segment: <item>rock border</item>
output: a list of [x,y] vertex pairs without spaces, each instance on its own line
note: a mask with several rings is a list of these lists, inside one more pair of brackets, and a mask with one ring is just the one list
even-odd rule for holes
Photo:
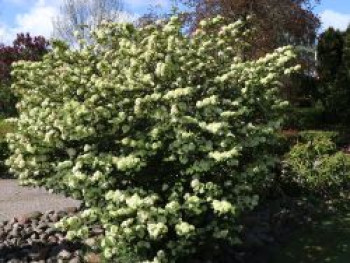
[[87,245],[83,243],[68,241],[65,233],[54,226],[56,222],[67,216],[71,216],[79,212],[77,207],[68,207],[60,211],[48,211],[44,213],[37,211],[14,218],[0,223],[0,263],[7,262],[16,263],[39,262],[45,263],[62,262],[76,263],[85,261],[84,254],[87,250]]

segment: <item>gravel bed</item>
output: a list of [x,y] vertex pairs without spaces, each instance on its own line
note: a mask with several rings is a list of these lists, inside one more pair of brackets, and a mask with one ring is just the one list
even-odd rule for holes
[[[70,242],[65,237],[65,233],[55,228],[54,224],[64,217],[73,215],[78,212],[76,207],[69,207],[60,211],[34,212],[6,221],[0,222],[0,263],[7,262],[17,263],[32,262],[53,262],[65,262],[74,263],[87,261],[84,257],[84,253],[87,248],[86,244],[94,242],[95,238],[91,238],[85,241],[85,244],[77,242]],[[96,235],[103,233],[102,229],[98,228],[94,231]],[[89,262],[98,262],[95,255],[94,260]],[[90,257],[94,256],[91,253]]]

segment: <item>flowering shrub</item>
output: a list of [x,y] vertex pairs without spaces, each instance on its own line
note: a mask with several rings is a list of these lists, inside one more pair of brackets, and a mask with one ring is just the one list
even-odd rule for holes
[[83,200],[86,209],[80,214],[62,221],[60,226],[68,229],[70,238],[83,238],[87,236],[91,225],[98,223],[103,225],[105,234],[100,243],[105,258],[111,262],[178,262],[208,246],[212,252],[220,242],[236,244],[239,227],[235,220],[241,212],[256,206],[259,197],[254,193],[256,182],[267,182],[276,159],[271,150],[276,141],[275,134],[281,123],[281,110],[287,104],[278,97],[279,77],[296,69],[287,65],[294,56],[290,47],[281,48],[261,59],[252,61],[243,61],[244,39],[249,33],[241,21],[228,25],[219,17],[202,23],[194,35],[189,37],[182,34],[182,24],[176,16],[168,22],[137,28],[130,24],[106,24],[93,34],[96,43],[88,47],[81,39],[81,50],[71,50],[61,43],[54,44],[53,49],[41,62],[17,62],[13,73],[17,80],[13,88],[23,98],[18,107],[20,115],[17,121],[19,132],[8,137],[12,154],[7,163],[23,184],[40,185],[63,192]]

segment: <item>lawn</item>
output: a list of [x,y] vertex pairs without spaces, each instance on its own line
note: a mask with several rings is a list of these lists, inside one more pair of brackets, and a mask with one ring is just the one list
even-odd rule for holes
[[346,263],[350,262],[350,206],[344,203],[343,203],[334,215],[321,217],[313,223],[311,227],[307,227],[299,230],[292,236],[290,240],[273,258],[272,263],[312,263],[317,262]]

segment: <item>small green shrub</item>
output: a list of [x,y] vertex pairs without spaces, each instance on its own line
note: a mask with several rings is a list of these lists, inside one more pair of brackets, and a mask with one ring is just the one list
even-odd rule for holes
[[334,151],[336,145],[332,142],[338,139],[338,132],[328,131],[306,130],[307,131],[289,130],[284,130],[280,132],[278,138],[279,142],[276,148],[278,155],[284,155],[291,150],[292,147],[298,143],[311,143],[319,153],[324,152]]
[[313,131],[300,132],[301,141],[291,149],[287,156],[286,162],[292,172],[288,179],[296,183],[301,187],[309,191],[324,193],[339,189],[343,186],[347,185],[350,179],[350,156],[349,156],[341,152],[337,152],[336,144],[332,141],[336,138],[337,133],[333,132]]
[[333,143],[337,140],[338,136],[338,132],[332,131],[326,131],[310,130],[306,130],[308,131],[303,131],[299,132],[299,135],[301,142],[307,143],[305,142],[324,143]]
[[[319,171],[320,177],[325,179],[323,183],[328,188],[332,188],[339,191],[342,187],[347,186],[350,181],[350,156],[339,151],[332,155],[326,156],[322,159],[320,159],[320,164],[318,169]],[[335,188],[334,186],[339,186],[339,188]]]
[[22,100],[19,105],[18,132],[9,138],[12,154],[8,161],[11,169],[23,183],[43,186],[67,193],[83,201],[85,209],[81,214],[62,221],[60,226],[68,229],[69,238],[85,238],[94,224],[101,224],[106,231],[100,245],[107,262],[183,262],[191,255],[204,252],[214,255],[221,254],[219,243],[235,244],[239,241],[237,232],[240,228],[236,220],[239,215],[257,204],[256,188],[269,182],[276,162],[276,156],[273,151],[282,121],[282,112],[286,104],[279,96],[280,77],[297,69],[289,66],[295,56],[291,47],[284,47],[258,60],[246,61],[241,58],[247,44],[244,40],[249,32],[241,21],[227,25],[221,17],[203,22],[193,36],[184,36],[179,18],[173,17],[168,22],[137,28],[130,24],[106,24],[93,34],[95,44],[91,46],[82,45],[81,50],[69,50],[66,45],[54,44],[53,52],[45,56],[41,63],[20,62],[16,64],[13,71],[16,81],[13,88]]

